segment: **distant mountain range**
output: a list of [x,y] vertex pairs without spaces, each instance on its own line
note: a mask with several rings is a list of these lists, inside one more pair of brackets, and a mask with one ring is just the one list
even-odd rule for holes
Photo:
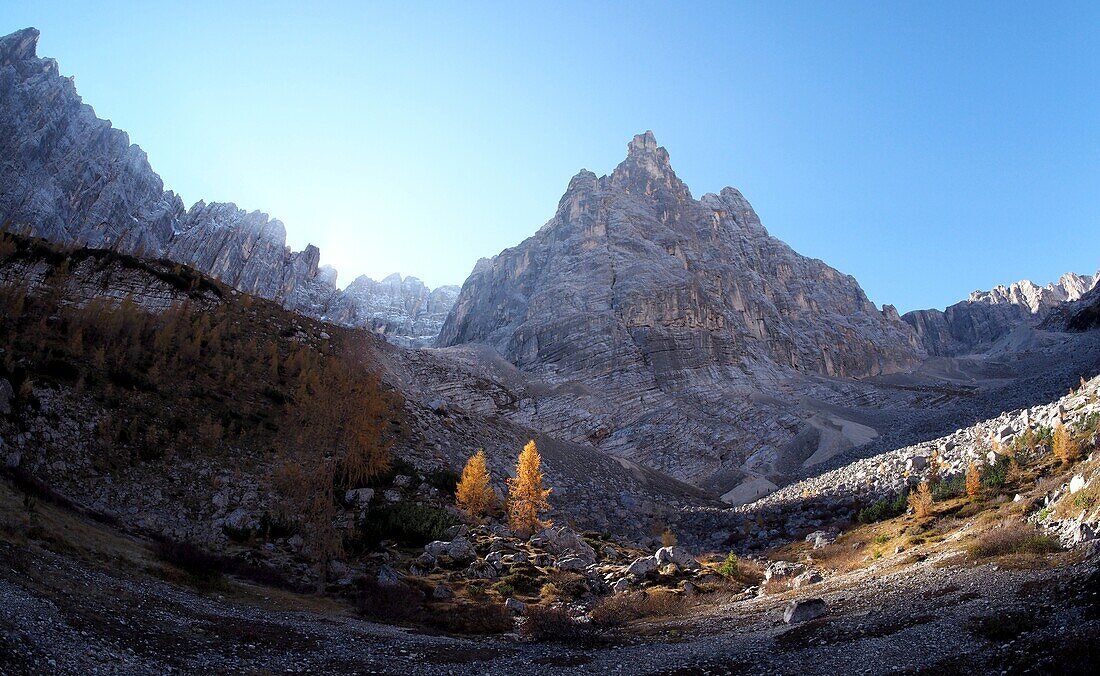
[[336,270],[321,266],[318,248],[290,251],[282,222],[229,204],[197,202],[188,209],[151,169],[144,152],[81,101],[70,78],[61,77],[55,60],[36,57],[37,29],[25,29],[0,39],[0,216],[4,227],[60,242],[164,258],[190,266],[240,290],[279,302],[290,310],[345,326],[370,328],[401,347],[438,347],[398,357],[395,368],[408,395],[494,415],[694,484],[731,502],[742,502],[860,447],[871,448],[889,434],[908,442],[1000,410],[1003,402],[1026,396],[1012,384],[1026,382],[1029,397],[1056,395],[1073,372],[1095,368],[1062,329],[1093,325],[1100,275],[1068,274],[1044,288],[1025,281],[977,293],[945,310],[919,310],[900,316],[892,306],[875,307],[853,277],[795,251],[768,233],[744,195],[732,187],[696,199],[672,169],[669,155],[649,131],[632,138],[624,161],[605,177],[583,170],[571,179],[552,219],[525,241],[477,264],[463,286],[429,289],[415,277],[358,278],[342,291],[336,287]]

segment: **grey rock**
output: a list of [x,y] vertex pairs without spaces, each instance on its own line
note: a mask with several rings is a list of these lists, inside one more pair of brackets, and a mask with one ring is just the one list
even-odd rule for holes
[[765,568],[764,575],[765,582],[773,580],[782,580],[795,577],[804,571],[805,567],[803,564],[785,561],[777,561],[770,564]]
[[625,577],[617,580],[612,586],[612,591],[616,594],[620,594],[628,592],[630,589],[630,579]]
[[641,578],[656,570],[660,566],[655,556],[639,557],[626,568],[624,572],[637,578]]
[[514,598],[508,597],[505,602],[505,607],[514,614],[521,615],[526,611],[526,604]]
[[553,554],[560,556],[568,555],[581,560],[588,564],[594,563],[597,559],[596,551],[574,531],[565,526],[547,528],[532,538],[532,542],[537,542],[539,546]]
[[431,597],[436,600],[446,600],[454,597],[454,591],[449,587],[441,583],[435,586],[431,594]]
[[813,598],[815,599],[793,600],[785,607],[783,615],[784,622],[790,624],[808,621],[824,615],[827,609],[825,601],[819,598]]
[[14,392],[10,382],[5,379],[0,379],[0,415],[7,415],[11,413],[12,409],[12,401],[14,397]]
[[570,555],[557,560],[554,565],[558,569],[570,571],[583,571],[590,563],[579,557],[572,555]]
[[819,572],[812,570],[808,570],[794,577],[791,583],[792,588],[797,589],[814,584],[820,583],[823,579],[823,578]]
[[242,531],[256,528],[257,524],[248,511],[243,508],[238,508],[225,517],[223,524],[227,527],[237,531]]
[[680,546],[673,546],[669,547],[662,547],[656,551],[655,557],[660,565],[673,564],[685,569],[696,569],[700,567],[698,562],[688,549]]
[[402,584],[402,576],[398,571],[388,564],[383,564],[380,568],[377,577],[378,584],[384,587],[394,587]]
[[425,546],[425,552],[430,555],[437,558],[442,556],[446,556],[455,561],[462,562],[472,560],[476,555],[473,547],[469,541],[464,538],[457,538],[449,542],[435,541]]
[[493,579],[497,578],[499,574],[499,570],[489,562],[482,560],[476,560],[462,572],[467,578],[476,579]]
[[344,498],[346,503],[360,508],[364,508],[368,506],[373,498],[375,493],[374,489],[368,488],[349,489],[345,494]]

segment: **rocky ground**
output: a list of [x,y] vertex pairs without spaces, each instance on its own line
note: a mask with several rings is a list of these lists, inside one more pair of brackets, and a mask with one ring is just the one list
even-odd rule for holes
[[[514,634],[483,638],[443,636],[366,622],[335,602],[231,581],[207,590],[183,583],[177,572],[152,558],[144,542],[39,504],[38,525],[67,525],[65,534],[31,536],[22,546],[0,541],[0,674],[25,674],[272,672],[303,673],[696,673],[700,674],[851,673],[1031,673],[1083,671],[1096,654],[1094,638],[1100,627],[1100,578],[1096,573],[1097,553],[1084,548],[1020,566],[1020,562],[971,562],[956,540],[929,547],[920,561],[909,552],[886,557],[865,568],[829,576],[809,590],[780,590],[765,595],[701,596],[689,615],[637,621],[608,637],[581,644],[530,641]],[[792,599],[823,598],[826,613],[803,623],[786,624],[782,614]],[[9,526],[20,506],[8,485],[3,486],[3,512]]]

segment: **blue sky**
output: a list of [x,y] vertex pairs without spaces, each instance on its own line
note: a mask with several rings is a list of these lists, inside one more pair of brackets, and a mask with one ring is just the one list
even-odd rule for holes
[[1065,271],[1094,272],[1100,260],[1100,4],[1040,3],[557,3],[202,3],[4,2],[0,31],[34,25],[43,31],[38,54],[57,58],[63,74],[74,75],[81,96],[147,151],[153,166],[184,201],[228,201],[281,218],[295,249],[314,242],[346,283],[361,272],[378,278],[393,271],[419,276],[430,285],[462,283],[475,261],[521,241],[549,219],[570,177],[583,167],[604,175],[621,160],[631,135],[651,128],[696,196],[732,185],[744,191],[773,235],[859,279],[873,301],[908,309],[946,306],[976,289],[1025,278],[1048,282]]

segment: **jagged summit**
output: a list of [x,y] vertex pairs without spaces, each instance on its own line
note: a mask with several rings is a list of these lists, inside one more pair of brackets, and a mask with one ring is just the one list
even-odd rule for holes
[[36,49],[40,34],[39,29],[29,27],[0,38],[0,66],[9,65],[17,61],[22,61],[36,58]]
[[665,148],[659,147],[652,132],[647,130],[644,134],[635,135],[627,147],[627,157],[615,169],[609,177],[610,184],[631,193],[641,195],[652,195],[660,190],[668,191],[675,197],[681,199],[690,199],[690,193],[672,169],[669,154]]
[[[167,190],[150,165],[146,153],[81,100],[71,79],[59,76],[56,61],[36,57],[39,30],[28,28],[0,38],[0,206],[0,223],[67,245],[79,245],[168,258],[193,267],[243,291],[277,301],[298,312],[354,325],[373,325],[375,317],[335,287],[336,271],[319,267],[320,251],[311,245],[296,253],[287,246],[285,224],[260,211],[245,211],[234,204],[198,201],[187,209],[179,195]],[[416,330],[416,341],[431,341],[435,334],[424,338],[425,326],[390,322],[394,332],[386,335],[401,343],[401,330]],[[434,310],[436,331],[450,306]],[[437,304],[446,302],[449,291],[436,296]],[[411,295],[418,297],[421,290],[414,288]]]

